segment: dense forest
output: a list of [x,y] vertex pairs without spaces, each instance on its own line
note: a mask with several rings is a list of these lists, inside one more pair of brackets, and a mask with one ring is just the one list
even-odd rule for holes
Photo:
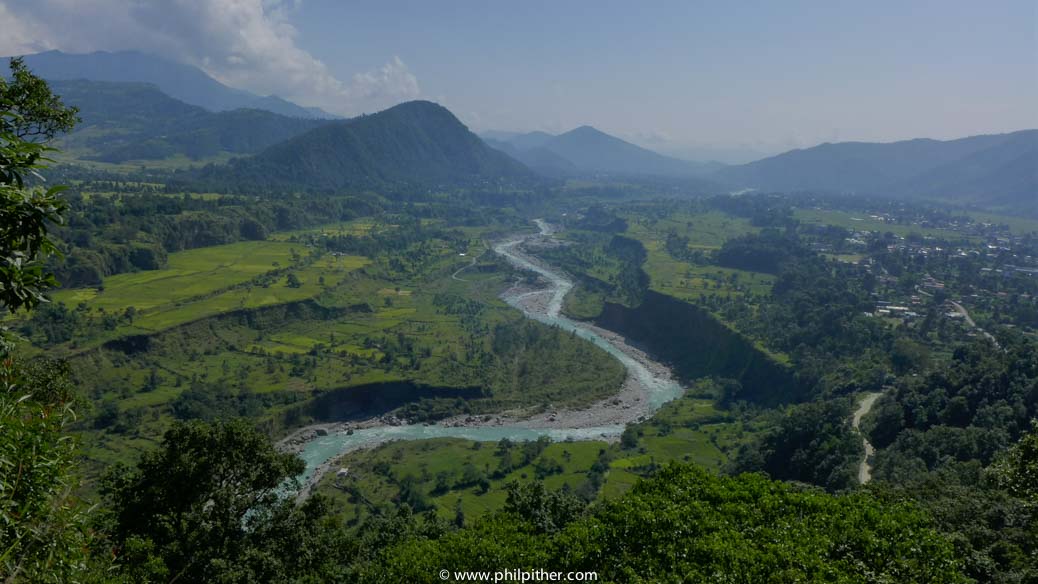
[[161,160],[177,155],[199,160],[230,153],[239,155],[259,152],[265,148],[319,126],[326,120],[292,118],[257,109],[242,109],[215,113],[177,100],[161,92],[157,87],[148,84],[101,82],[78,79],[52,82],[54,90],[68,103],[76,103],[82,120],[76,131],[63,138],[60,143],[63,148],[83,152],[82,159],[112,163],[135,161]]
[[272,185],[284,190],[311,189],[358,190],[406,185],[444,186],[533,185],[540,181],[533,173],[520,163],[485,144],[442,106],[424,101],[415,101],[398,105],[382,112],[345,121],[330,122],[291,139],[271,146],[253,157],[236,159],[228,165],[208,165],[196,175],[187,178],[188,182],[199,187],[219,190],[268,188]]

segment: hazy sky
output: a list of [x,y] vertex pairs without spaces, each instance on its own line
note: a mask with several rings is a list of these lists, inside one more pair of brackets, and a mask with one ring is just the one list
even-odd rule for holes
[[54,48],[70,51],[138,49],[197,64],[225,82],[262,93],[273,93],[343,114],[379,109],[401,100],[421,98],[442,102],[474,129],[563,131],[585,123],[663,151],[693,155],[732,149],[770,151],[836,140],[893,140],[920,136],[946,138],[1038,126],[1038,1],[1011,1],[697,2],[455,1],[225,0],[0,0],[0,52],[7,54]]

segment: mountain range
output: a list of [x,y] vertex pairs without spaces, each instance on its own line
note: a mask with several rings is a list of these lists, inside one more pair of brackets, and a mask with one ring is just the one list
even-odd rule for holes
[[565,177],[590,174],[616,176],[655,176],[681,178],[700,177],[724,166],[719,163],[694,162],[665,156],[630,143],[589,126],[582,126],[563,134],[554,135],[543,132],[520,133],[488,132],[483,137],[490,145],[509,154],[534,170],[548,176]]
[[222,85],[197,68],[134,52],[75,55],[52,51],[26,57],[29,68],[49,81],[65,102],[81,107],[82,124],[59,145],[74,157],[109,162],[160,160],[180,156],[202,161],[220,155],[254,155],[210,175],[256,177],[262,164],[277,170],[278,180],[319,188],[397,184],[444,184],[529,179],[533,171],[548,178],[631,178],[664,177],[700,193],[753,189],[775,191],[808,191],[931,199],[996,207],[1038,214],[1038,130],[946,140],[917,139],[888,143],[844,142],[799,149],[740,165],[688,161],[659,154],[585,125],[559,135],[542,132],[485,132],[480,140],[444,108],[428,102],[410,102],[370,116],[336,121],[315,118],[327,114],[273,97],[263,97]]
[[751,188],[776,191],[823,191],[848,194],[862,194],[934,199],[957,202],[992,205],[1034,212],[1038,209],[1038,130],[1025,130],[1007,134],[973,136],[954,140],[917,139],[888,143],[847,142],[822,144],[811,148],[795,150],[743,165],[727,167],[712,174],[711,178],[735,188]]
[[276,96],[262,96],[226,86],[196,67],[171,61],[157,56],[132,51],[74,54],[57,51],[49,51],[25,56],[25,63],[35,74],[47,80],[89,80],[94,81],[151,83],[164,93],[178,100],[216,112],[238,109],[258,109],[292,117],[329,119],[337,117],[317,108],[303,107]]
[[94,81],[79,79],[50,81],[51,88],[66,104],[78,106],[81,120],[73,132],[60,138],[57,147],[74,158],[112,163],[161,161],[178,156],[205,162],[219,155],[245,155],[226,164],[213,164],[180,177],[223,187],[344,188],[369,188],[408,185],[484,185],[500,181],[535,181],[537,176],[519,162],[485,144],[446,109],[427,101],[408,102],[378,113],[345,120],[329,120],[286,116],[259,109],[238,109],[214,112],[169,96],[153,83]]
[[504,181],[513,182],[536,181],[536,175],[521,163],[488,146],[444,107],[428,101],[410,101],[377,113],[346,120],[329,122],[290,139],[272,146],[254,156],[232,160],[229,165],[211,166],[201,171],[202,180],[212,183],[331,189],[364,189],[391,186],[486,186]]
[[320,119],[289,117],[258,109],[243,109],[215,112],[170,97],[151,84],[72,80],[50,82],[52,89],[68,104],[78,106],[81,121],[72,133],[61,138],[58,146],[67,153],[82,159],[116,163],[131,161],[161,160],[178,155],[197,160],[224,154],[243,154],[254,153],[328,122]]

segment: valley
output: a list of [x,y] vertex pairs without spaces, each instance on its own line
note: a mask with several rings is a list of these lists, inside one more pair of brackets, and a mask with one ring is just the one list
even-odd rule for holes
[[572,281],[517,249],[535,238],[551,237],[551,227],[542,220],[536,220],[541,233],[535,235],[509,239],[494,246],[493,250],[521,268],[535,272],[548,282],[547,288],[528,291],[522,289],[505,291],[504,298],[530,318],[574,333],[600,347],[624,365],[627,378],[619,395],[608,397],[581,410],[556,410],[525,419],[516,419],[509,415],[474,420],[471,416],[446,420],[437,425],[418,428],[381,427],[362,422],[361,428],[347,434],[341,431],[335,436],[315,440],[303,447],[301,454],[308,464],[303,483],[320,480],[321,471],[329,470],[333,457],[361,447],[368,448],[390,440],[454,437],[477,441],[497,441],[526,442],[544,436],[556,441],[571,441],[577,438],[602,438],[612,441],[617,440],[627,424],[654,414],[663,404],[680,396],[684,391],[671,377],[667,369],[611,333],[575,322],[560,315],[563,300],[572,287]]
[[[282,99],[233,89],[196,66],[132,52],[74,55],[51,51],[9,63],[13,76],[0,79],[0,364],[0,579],[15,581],[322,582],[442,581],[454,569],[557,567],[614,581],[1026,582],[1038,577],[1033,463],[1038,430],[1038,235],[1034,129],[945,140],[825,143],[742,164],[681,160],[637,145],[662,138],[628,133],[629,141],[587,125],[549,132],[472,131],[454,112],[418,93],[372,113],[341,118]],[[379,96],[333,85],[339,96]],[[36,78],[26,62],[53,78]]]

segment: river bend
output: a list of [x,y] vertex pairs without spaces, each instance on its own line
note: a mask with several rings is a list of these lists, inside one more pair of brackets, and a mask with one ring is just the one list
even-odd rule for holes
[[623,364],[628,373],[620,397],[612,397],[581,410],[564,410],[518,420],[500,419],[493,426],[482,422],[468,423],[464,420],[454,419],[435,424],[371,426],[317,437],[304,445],[298,453],[307,465],[300,479],[305,484],[313,484],[335,458],[347,452],[395,440],[414,440],[447,437],[481,441],[498,441],[505,438],[515,441],[529,441],[545,435],[554,440],[616,439],[627,424],[654,413],[665,403],[680,396],[684,390],[672,377],[669,370],[639,350],[628,345],[621,337],[592,325],[571,320],[561,314],[562,301],[574,283],[561,272],[524,252],[522,244],[549,241],[552,235],[552,226],[541,220],[536,220],[540,233],[522,235],[496,243],[492,249],[519,269],[535,272],[548,283],[547,287],[535,289],[512,288],[504,293],[503,299],[528,317],[548,325],[571,331],[606,351]]

